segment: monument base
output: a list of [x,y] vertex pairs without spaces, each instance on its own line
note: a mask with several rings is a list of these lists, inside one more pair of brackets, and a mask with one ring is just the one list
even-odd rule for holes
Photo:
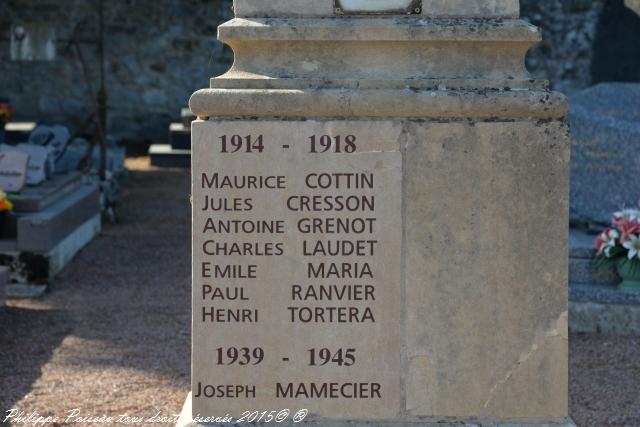
[[[292,421],[281,423],[268,423],[256,424],[252,423],[252,425],[262,425],[267,426],[271,425],[285,427],[303,425],[313,427],[425,427],[576,427],[576,425],[570,418],[562,422],[511,422],[477,421],[472,422],[456,421],[417,421],[395,422],[355,421],[304,421],[300,423],[293,423]],[[178,421],[175,427],[207,427],[231,425],[236,425],[236,423],[197,423],[192,420],[192,416],[191,393],[189,393],[185,402]]]

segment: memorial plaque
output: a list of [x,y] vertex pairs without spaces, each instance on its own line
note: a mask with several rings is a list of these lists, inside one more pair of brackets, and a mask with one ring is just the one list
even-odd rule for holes
[[312,415],[334,419],[373,418],[396,418],[401,409],[401,239],[402,235],[401,180],[402,161],[397,142],[400,126],[388,123],[330,122],[304,122],[200,121],[194,123],[193,182],[193,373],[192,377],[193,415],[230,414],[236,419],[252,408],[264,410],[308,409]]
[[335,10],[337,13],[356,14],[391,14],[395,13],[418,14],[422,13],[422,0],[335,0]]

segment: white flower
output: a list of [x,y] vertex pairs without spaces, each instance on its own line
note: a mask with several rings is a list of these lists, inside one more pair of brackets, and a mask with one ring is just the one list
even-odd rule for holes
[[608,246],[604,248],[604,253],[607,258],[611,258],[611,251],[613,248],[612,246]]
[[598,246],[598,252],[600,253],[604,252],[605,256],[609,258],[611,256],[610,252],[616,245],[616,241],[620,236],[619,232],[614,229],[608,229],[600,234],[597,240]]
[[631,260],[637,257],[640,260],[640,239],[635,235],[631,235],[629,239],[621,244],[624,248],[628,249],[628,259]]
[[634,209],[624,209],[624,210],[617,212],[613,214],[615,220],[636,220],[640,219],[640,210]]

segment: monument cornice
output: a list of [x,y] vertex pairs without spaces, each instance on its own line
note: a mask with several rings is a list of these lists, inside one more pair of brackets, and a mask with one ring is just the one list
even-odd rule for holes
[[442,19],[406,17],[335,17],[318,19],[276,18],[234,18],[218,27],[218,39],[225,43],[236,41],[369,41],[430,41],[453,42],[512,42],[537,43],[542,39],[539,29],[523,20],[515,19],[504,20],[500,19]]
[[262,82],[265,89],[271,80],[290,83],[288,89],[306,89],[308,85],[300,82],[312,79],[322,82],[360,81],[366,86],[368,81],[408,81],[407,86],[425,87],[421,80],[447,79],[470,80],[469,87],[491,87],[473,82],[511,80],[519,82],[518,87],[527,87],[521,83],[531,80],[525,65],[526,52],[541,39],[539,29],[521,20],[436,19],[393,17],[360,17],[355,18],[296,19],[251,19],[237,18],[219,26],[219,39],[233,49],[236,58],[232,67],[224,76],[212,80],[211,87],[216,88],[220,79],[222,85],[239,76],[255,76],[251,83],[255,89]]
[[190,108],[199,118],[222,117],[277,117],[284,116],[293,118],[316,117],[424,118],[429,119],[475,119],[479,120],[536,118],[541,119],[560,119],[568,113],[568,104],[565,96],[559,93],[537,90],[418,90],[411,88],[400,90],[377,89],[220,89],[201,89],[193,94],[190,101]]

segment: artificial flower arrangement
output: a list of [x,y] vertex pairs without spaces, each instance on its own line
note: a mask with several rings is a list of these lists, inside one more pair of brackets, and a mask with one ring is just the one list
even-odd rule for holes
[[13,209],[13,205],[11,201],[8,198],[5,192],[1,190],[0,191],[0,212],[11,212]]
[[640,209],[625,209],[613,215],[611,227],[606,228],[596,239],[597,254],[596,259],[596,264],[601,267],[615,266],[623,281],[618,287],[623,290],[640,291]]
[[8,198],[4,191],[0,190],[0,239],[9,238],[14,237],[13,227],[12,220],[11,222],[12,216],[13,204]]

